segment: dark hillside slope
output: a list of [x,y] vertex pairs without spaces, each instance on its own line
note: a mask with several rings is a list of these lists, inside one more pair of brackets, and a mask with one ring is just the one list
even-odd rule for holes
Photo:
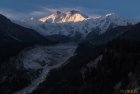
[[46,39],[38,33],[35,31],[34,30],[23,27],[11,22],[11,21],[4,16],[2,15],[0,15],[0,62],[1,62],[6,59],[10,56],[15,55],[21,50],[24,48],[37,44],[43,44],[41,45],[51,44],[51,42],[50,41]]

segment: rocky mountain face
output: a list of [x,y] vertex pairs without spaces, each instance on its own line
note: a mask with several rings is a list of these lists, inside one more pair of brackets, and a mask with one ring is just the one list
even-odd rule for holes
[[[64,65],[60,68],[52,70],[48,76],[45,82],[39,85],[38,88],[31,94],[39,94],[37,93],[46,94],[113,94],[128,93],[131,89],[132,93],[137,93],[139,92],[140,84],[140,39],[140,24],[136,24],[130,28],[125,29],[125,33],[113,40],[107,43],[103,44],[99,44],[93,45],[93,44],[89,42],[80,44],[76,51],[76,56],[70,58],[68,64]],[[124,26],[123,28],[120,30],[124,30]]]
[[93,32],[89,33],[83,42],[89,42],[93,45],[102,44],[104,44],[110,41],[111,41],[116,38],[120,36],[126,32],[128,31],[126,30],[129,30],[132,26],[133,25],[129,25],[127,26],[120,26],[113,28],[109,28],[106,32],[106,33],[98,35],[97,33]]

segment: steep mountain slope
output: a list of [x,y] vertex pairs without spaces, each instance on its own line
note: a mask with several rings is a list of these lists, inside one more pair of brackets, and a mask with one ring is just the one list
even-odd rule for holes
[[8,43],[13,42],[30,42],[28,43],[32,42],[30,43],[37,42],[35,43],[39,42],[38,43],[41,41],[44,42],[45,40],[43,37],[33,30],[26,28],[20,26],[11,22],[10,20],[5,17],[1,15],[0,16],[0,25],[1,23],[0,28],[0,35],[1,33],[0,41],[3,42],[8,42],[6,43],[10,42]]
[[121,26],[113,28],[112,27],[107,30],[106,33],[98,35],[98,34],[94,32],[90,32],[87,36],[85,40],[85,42],[89,42],[93,45],[102,44],[104,44],[110,41],[111,41],[116,38],[120,36],[129,30],[132,26],[133,25],[130,25],[126,26]]
[[61,67],[50,72],[50,74],[47,78],[45,82],[41,84],[40,85],[37,90],[36,90],[31,94],[39,94],[37,93],[46,94],[115,94],[126,93],[130,93],[130,89],[133,93],[139,93],[140,83],[140,53],[140,28],[140,24],[136,24],[129,29],[122,35],[116,39],[104,45],[93,45],[89,43],[85,44],[81,44],[77,50],[77,55],[73,57],[68,61],[71,62]]
[[132,40],[140,41],[140,35],[139,37],[140,33],[140,23],[136,24],[135,27],[134,25],[132,29],[131,27],[128,31],[129,32],[127,32],[121,37],[124,38]]
[[25,28],[14,23],[13,23],[8,19],[2,15],[0,15],[0,61],[5,58],[6,58],[11,55],[15,55],[13,54],[27,46],[35,44],[50,44],[51,42],[46,39],[38,33],[35,31],[31,29]]

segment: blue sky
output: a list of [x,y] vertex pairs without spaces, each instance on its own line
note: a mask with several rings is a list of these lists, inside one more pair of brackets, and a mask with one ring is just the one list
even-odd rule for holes
[[135,18],[140,19],[140,0],[0,0],[0,13],[2,13],[8,15],[17,16],[13,14],[16,14],[22,16],[22,15],[26,16],[27,14],[27,13],[31,15],[37,15],[41,14],[44,15],[51,10],[55,9],[60,10],[65,10],[76,9],[80,10],[85,13],[91,15],[102,15],[110,12],[114,12],[118,14],[119,15],[126,17]]

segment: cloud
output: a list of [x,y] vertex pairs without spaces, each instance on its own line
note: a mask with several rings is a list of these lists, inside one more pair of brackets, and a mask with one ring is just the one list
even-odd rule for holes
[[[40,7],[44,10],[47,10],[51,12],[56,11],[69,12],[67,11],[76,10],[83,12],[82,13],[87,15],[90,16],[94,16],[92,17],[96,16],[94,17],[102,15],[104,10],[95,9],[91,9],[82,7],[76,7],[74,8],[70,7],[56,8]],[[97,11],[98,11],[98,12],[97,13]],[[102,11],[102,12],[101,13],[101,11]],[[104,13],[105,13],[105,12],[104,11]]]
[[26,12],[22,13],[24,12],[19,12],[14,10],[8,9],[0,9],[0,14],[4,15],[5,16],[10,19],[15,20],[23,20],[30,19],[32,17],[38,17],[36,18],[40,17],[47,16],[51,13],[49,10],[40,10],[28,12],[28,13]]
[[138,19],[140,22],[140,15],[136,15],[138,16],[134,17],[134,19]]
[[47,8],[42,8],[39,10],[32,11],[28,14],[31,16],[38,17],[44,16],[47,16],[51,14],[51,9]]
[[13,10],[7,9],[0,9],[0,14],[1,14],[7,17],[8,18],[15,20],[16,19],[20,20],[20,19],[28,17],[27,16],[27,15],[23,13],[17,12]]

